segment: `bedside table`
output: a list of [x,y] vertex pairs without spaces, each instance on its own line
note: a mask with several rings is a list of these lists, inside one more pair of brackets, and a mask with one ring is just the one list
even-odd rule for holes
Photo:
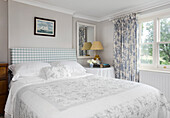
[[115,76],[114,72],[114,68],[113,67],[103,68],[95,68],[85,67],[87,73],[91,73],[99,76],[105,77],[114,78]]
[[7,97],[8,93],[8,64],[5,63],[3,64],[0,63],[0,115],[3,115],[4,113],[4,109]]

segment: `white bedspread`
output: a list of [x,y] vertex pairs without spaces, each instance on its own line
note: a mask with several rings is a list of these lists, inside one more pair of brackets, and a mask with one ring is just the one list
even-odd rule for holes
[[170,118],[169,114],[170,110],[168,103],[166,99],[161,92],[154,88],[146,85],[133,82],[126,81],[124,80],[108,79],[91,75],[91,76],[80,77],[76,78],[67,78],[58,80],[48,81],[43,81],[38,77],[23,79],[12,84],[6,106],[5,110],[6,114],[6,117],[13,118]]

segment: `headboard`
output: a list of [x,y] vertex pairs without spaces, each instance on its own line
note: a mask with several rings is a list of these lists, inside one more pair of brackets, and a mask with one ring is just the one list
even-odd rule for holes
[[12,48],[10,49],[11,59],[11,64],[14,64],[26,62],[33,62],[38,61],[51,62],[59,60],[68,60],[77,61],[76,54],[76,50],[74,49],[66,49],[50,48]]

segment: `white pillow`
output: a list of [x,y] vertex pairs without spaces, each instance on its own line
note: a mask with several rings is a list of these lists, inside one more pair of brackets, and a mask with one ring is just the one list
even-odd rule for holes
[[71,75],[69,67],[70,66],[64,65],[60,66],[58,66],[46,67],[41,70],[41,75],[40,75],[43,79],[48,80],[53,79],[57,79],[66,77],[70,77]]
[[81,65],[77,62],[75,61],[55,61],[57,62],[52,62],[51,65],[54,66],[59,67],[57,66],[67,65],[68,66],[70,70],[69,70],[71,74],[75,74],[73,75],[78,74],[82,74],[86,73],[86,69]]
[[52,66],[48,63],[40,62],[28,62],[26,63],[25,63],[10,65],[9,68],[12,72],[14,76],[13,80],[15,81],[16,80],[21,76],[39,76],[41,69],[45,67],[49,67]]

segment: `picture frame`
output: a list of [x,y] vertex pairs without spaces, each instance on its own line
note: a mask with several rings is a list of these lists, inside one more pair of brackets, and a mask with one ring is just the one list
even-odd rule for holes
[[55,37],[56,33],[56,21],[51,19],[42,18],[38,17],[34,17],[34,35],[46,36]]

